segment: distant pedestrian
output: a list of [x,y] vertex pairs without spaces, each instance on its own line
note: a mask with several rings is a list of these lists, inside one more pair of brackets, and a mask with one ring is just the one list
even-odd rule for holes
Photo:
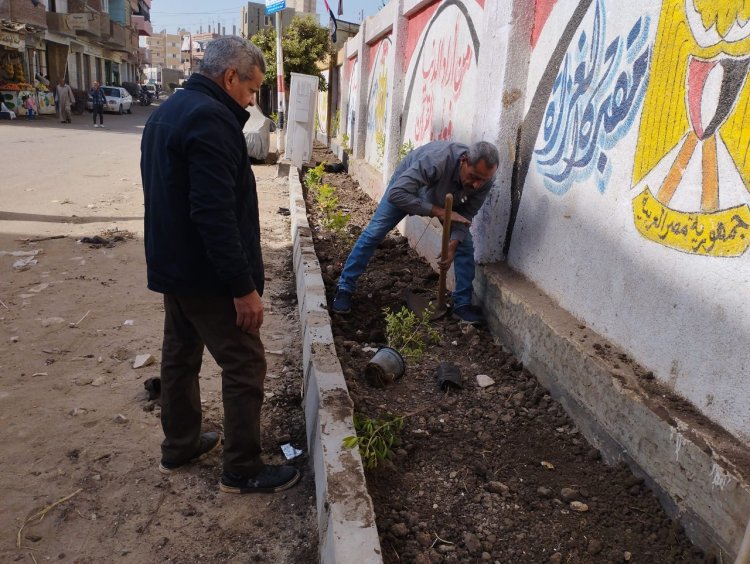
[[60,78],[57,86],[55,90],[55,97],[58,110],[58,116],[61,123],[72,123],[72,113],[71,115],[72,106],[75,102],[75,97],[70,85],[66,84],[64,78]]
[[[104,107],[106,103],[106,97],[103,90],[102,90],[98,81],[95,81],[89,93],[92,99],[93,108],[93,119],[94,127],[103,128],[103,117]],[[97,115],[99,115],[99,125],[96,124]]]
[[23,105],[26,111],[27,120],[34,120],[36,112],[36,104],[33,96],[28,95],[23,97]]

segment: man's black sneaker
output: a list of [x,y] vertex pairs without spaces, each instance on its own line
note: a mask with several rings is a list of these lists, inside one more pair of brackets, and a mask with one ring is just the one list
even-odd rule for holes
[[273,493],[287,490],[296,484],[301,478],[300,472],[294,467],[287,465],[264,465],[259,472],[251,476],[240,475],[228,472],[223,473],[220,480],[220,491],[227,493],[243,494],[260,493]]
[[484,323],[484,318],[479,307],[472,305],[461,305],[463,306],[454,307],[453,310],[452,317],[460,321],[461,322],[473,325],[479,325]]
[[201,435],[198,449],[195,454],[186,460],[178,463],[166,461],[162,459],[159,466],[159,471],[163,474],[168,475],[179,471],[189,464],[197,460],[202,456],[212,451],[219,445],[220,439],[219,434],[215,432],[208,432]]
[[341,289],[337,289],[333,303],[332,309],[334,313],[339,314],[345,314],[351,312],[352,298],[352,293],[348,291]]

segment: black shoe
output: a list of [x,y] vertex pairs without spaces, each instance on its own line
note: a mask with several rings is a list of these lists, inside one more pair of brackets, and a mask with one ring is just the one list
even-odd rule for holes
[[159,466],[159,471],[163,474],[168,475],[179,471],[189,464],[197,460],[202,456],[214,450],[219,444],[219,434],[215,432],[209,432],[201,434],[199,442],[199,446],[196,452],[186,460],[178,463],[166,461],[162,459]]
[[286,490],[295,485],[301,478],[300,472],[294,467],[287,465],[264,465],[260,471],[252,476],[245,476],[227,472],[223,473],[220,480],[220,491],[227,493],[243,494],[258,493],[274,493]]
[[485,321],[480,308],[473,305],[461,305],[463,306],[454,307],[452,317],[460,321],[461,322],[473,325],[482,325]]
[[346,314],[351,311],[352,301],[352,293],[348,291],[341,289],[337,289],[334,299],[332,307],[333,312],[337,314]]

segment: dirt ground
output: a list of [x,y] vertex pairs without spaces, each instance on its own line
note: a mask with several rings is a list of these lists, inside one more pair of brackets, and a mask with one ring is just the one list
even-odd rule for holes
[[[22,231],[5,227],[0,235],[0,251],[39,251],[35,263],[20,271],[12,265],[23,257],[0,253],[0,419],[4,435],[0,460],[0,561],[38,562],[54,560],[84,563],[107,562],[317,562],[317,536],[313,477],[305,454],[293,460],[303,471],[303,481],[290,491],[275,495],[237,496],[218,492],[221,458],[219,449],[181,474],[166,478],[157,471],[161,433],[158,401],[149,401],[143,381],[158,376],[163,315],[160,296],[146,290],[142,239],[127,232],[105,232],[91,227],[87,234],[108,237],[110,245],[85,245],[72,236],[25,243],[50,230],[30,231],[26,222]],[[292,269],[289,219],[278,210],[289,206],[285,179],[276,180],[274,167],[257,166],[266,267],[265,321],[262,333],[269,361],[263,417],[264,456],[268,462],[283,463],[281,443],[305,450],[304,419],[300,404],[301,354]],[[201,378],[205,430],[221,430],[220,370],[206,353]],[[129,193],[113,200],[122,204],[116,215],[142,215],[140,188],[135,182]],[[132,368],[136,355],[153,355],[155,362],[142,368]],[[71,223],[70,208],[62,208],[62,216],[41,219],[51,225],[63,218]],[[29,222],[41,218],[25,214]],[[89,211],[106,203],[88,205]]]
[[[562,409],[528,371],[485,330],[460,326],[449,317],[432,323],[442,339],[419,362],[408,362],[405,377],[382,389],[371,387],[362,376],[375,348],[385,344],[383,307],[398,309],[404,304],[403,293],[406,288],[437,291],[437,276],[394,231],[378,249],[366,273],[361,277],[351,315],[333,317],[335,341],[356,411],[370,417],[409,415],[392,458],[367,474],[368,489],[374,501],[380,538],[385,562],[520,562],[583,563],[624,562],[659,563],[716,561],[691,545],[680,527],[666,516],[654,495],[625,467],[606,466]],[[326,174],[323,181],[336,187],[340,209],[351,216],[346,229],[340,234],[324,229],[311,190],[305,195],[315,228],[315,246],[322,266],[330,305],[336,281],[352,244],[374,210],[374,204],[345,173]],[[434,375],[440,361],[448,361],[459,367],[465,387],[457,391],[440,391]],[[331,153],[317,146],[315,161],[339,162]],[[483,388],[478,384],[477,375],[489,376],[495,383]]]

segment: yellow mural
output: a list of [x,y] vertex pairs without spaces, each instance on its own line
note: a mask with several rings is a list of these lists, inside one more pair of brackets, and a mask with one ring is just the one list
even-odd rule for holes
[[[747,77],[750,60],[750,0],[664,0],[655,42],[648,89],[642,114],[633,174],[633,186],[637,185],[649,176],[645,189],[633,201],[634,222],[639,232],[648,239],[684,252],[712,256],[740,256],[750,244],[750,207],[725,196],[729,184],[740,185],[744,197],[750,185],[750,82]],[[691,181],[684,176],[692,161],[692,170],[699,169],[699,181]],[[690,190],[701,192],[692,198],[679,195]],[[714,232],[714,240],[707,244],[703,238]],[[664,229],[667,224],[681,226],[674,229]]]

